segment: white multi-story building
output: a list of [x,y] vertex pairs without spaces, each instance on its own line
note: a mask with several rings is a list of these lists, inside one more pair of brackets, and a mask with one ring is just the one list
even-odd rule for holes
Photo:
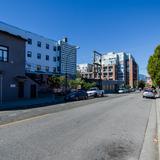
[[60,73],[59,65],[60,61],[60,54],[58,50],[58,47],[57,42],[43,37],[32,33],[27,33],[27,37],[28,41],[26,43],[26,72],[28,73],[32,73],[39,72],[37,73],[47,74]]
[[[34,33],[29,32],[13,26],[7,24],[2,22],[0,22],[0,30],[16,35],[18,35],[26,39],[26,47],[25,51],[26,53],[25,58],[26,62],[25,65],[26,73],[37,74],[45,74],[49,75],[58,74],[63,74],[67,71],[68,74],[75,75],[76,73],[76,61],[77,47],[69,44],[63,40],[59,42],[54,40],[49,39]],[[63,58],[66,57],[68,58]]]
[[77,67],[77,71],[82,72],[80,73],[92,72],[93,70],[93,64],[78,64]]

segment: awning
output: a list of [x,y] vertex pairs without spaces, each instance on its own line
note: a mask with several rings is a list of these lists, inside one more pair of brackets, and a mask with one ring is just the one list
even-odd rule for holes
[[25,76],[19,76],[19,75],[15,77],[15,80],[19,81],[23,81],[27,80],[27,77]]

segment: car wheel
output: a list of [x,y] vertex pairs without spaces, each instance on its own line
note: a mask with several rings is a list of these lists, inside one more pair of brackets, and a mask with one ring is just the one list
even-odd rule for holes
[[101,97],[104,97],[104,94],[102,92]]
[[97,93],[93,96],[96,97],[97,97]]
[[78,97],[75,98],[77,102],[79,99],[79,97]]

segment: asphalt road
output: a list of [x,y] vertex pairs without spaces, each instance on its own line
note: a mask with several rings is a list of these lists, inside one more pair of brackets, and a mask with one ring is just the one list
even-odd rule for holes
[[129,94],[129,95],[108,100],[92,103],[84,106],[49,114],[43,116],[30,119],[7,125],[0,126],[0,160],[138,160],[143,143],[146,128],[152,104],[155,100],[148,99],[144,99],[138,94]]

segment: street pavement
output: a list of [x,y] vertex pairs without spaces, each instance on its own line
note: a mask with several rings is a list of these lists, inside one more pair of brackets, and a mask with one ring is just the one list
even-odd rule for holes
[[[64,110],[73,109],[71,108],[81,107],[89,104],[96,103],[96,102],[110,100],[110,99],[119,97],[126,96],[126,94],[108,94],[103,97],[99,98],[89,98],[88,100],[78,101],[71,102],[67,103],[64,102],[63,97],[61,99],[60,97],[55,99],[55,102],[56,100],[57,104],[50,104],[49,106],[49,102],[53,100],[49,97],[44,100],[45,99],[37,99],[33,100],[34,103],[37,103],[37,105],[33,105],[32,101],[32,100],[16,102],[12,105],[11,104],[1,107],[0,105],[0,125],[8,123],[15,121],[26,119],[33,117],[42,115],[50,113],[58,112]],[[35,101],[37,100],[37,102]],[[28,105],[25,105],[26,104]]]
[[[103,100],[88,104],[81,104],[84,106],[58,112],[47,114],[37,117],[4,125],[0,125],[0,160],[138,160],[140,156],[142,148],[144,147],[144,140],[152,107],[156,100],[142,98],[141,94],[128,94],[128,95],[110,99],[103,99]],[[76,105],[76,103],[68,103],[71,105]]]

